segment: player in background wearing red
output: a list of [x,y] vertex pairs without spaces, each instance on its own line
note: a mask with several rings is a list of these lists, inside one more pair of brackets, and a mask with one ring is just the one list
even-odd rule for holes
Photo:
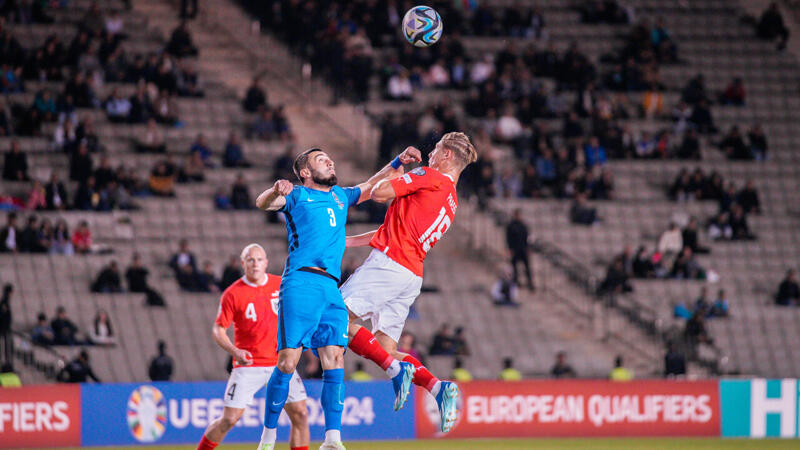
[[[264,249],[259,244],[251,244],[242,249],[241,260],[245,275],[230,286],[223,292],[217,317],[212,329],[213,339],[233,357],[233,369],[225,390],[223,415],[209,425],[197,449],[202,450],[211,450],[215,448],[240,418],[256,392],[267,383],[277,363],[278,296],[280,290],[281,276],[266,274],[268,260]],[[306,392],[300,376],[295,372],[290,382],[289,396],[284,408],[291,422],[290,443],[291,450],[309,450],[309,430],[307,417]],[[234,344],[230,340],[227,331],[232,322],[234,326]]]
[[[391,370],[401,361],[413,364],[416,369],[412,382],[426,389],[435,397],[440,411],[442,432],[450,431],[457,418],[456,402],[459,392],[455,383],[438,379],[414,357],[397,351],[397,343],[404,327],[409,308],[419,294],[422,285],[423,263],[427,253],[450,227],[458,206],[456,186],[463,169],[477,159],[477,152],[466,134],[458,132],[444,134],[429,157],[429,166],[417,168],[397,178],[380,182],[371,190],[371,199],[381,202],[393,200],[386,214],[384,223],[375,231],[347,238],[347,247],[368,246],[374,247],[369,256],[340,289],[350,313],[349,348],[359,355],[375,362],[391,376]],[[352,322],[356,318],[372,321],[372,332]]]

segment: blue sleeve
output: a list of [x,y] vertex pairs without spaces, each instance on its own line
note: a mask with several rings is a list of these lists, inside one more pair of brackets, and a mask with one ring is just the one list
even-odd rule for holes
[[359,200],[361,195],[361,191],[360,187],[356,186],[354,187],[343,188],[343,190],[348,199],[348,205],[352,206],[357,204]]
[[289,195],[285,196],[286,204],[277,211],[281,212],[286,211],[291,211],[295,204],[300,194],[301,190],[299,186],[295,186],[292,191]]

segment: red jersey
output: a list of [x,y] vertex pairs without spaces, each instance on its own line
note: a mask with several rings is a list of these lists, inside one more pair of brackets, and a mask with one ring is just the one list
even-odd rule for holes
[[454,218],[458,203],[456,189],[453,179],[429,167],[419,167],[404,175],[390,181],[396,196],[389,208],[384,221],[370,242],[370,246],[383,252],[393,260],[419,276],[423,276],[423,262],[427,253],[449,228]]
[[[224,291],[221,297],[219,310],[215,323],[220,326],[227,329],[233,321],[234,327],[234,339],[236,347],[251,352],[253,359],[253,364],[247,367],[262,366],[275,366],[278,360],[277,355],[278,306],[281,277],[268,274],[266,283],[262,285],[254,285],[243,277],[236,281]],[[240,367],[234,358],[234,367]]]

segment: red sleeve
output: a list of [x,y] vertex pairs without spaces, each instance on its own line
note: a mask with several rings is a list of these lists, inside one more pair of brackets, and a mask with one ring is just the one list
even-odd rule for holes
[[396,197],[401,197],[409,195],[419,190],[430,187],[437,186],[438,182],[435,178],[419,168],[412,171],[390,181]]
[[215,323],[220,326],[226,329],[228,328],[233,320],[235,311],[235,304],[233,294],[226,290],[223,294],[221,298],[217,316]]

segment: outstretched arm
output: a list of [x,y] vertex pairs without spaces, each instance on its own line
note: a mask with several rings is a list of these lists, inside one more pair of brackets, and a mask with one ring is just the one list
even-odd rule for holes
[[359,235],[349,236],[346,237],[346,248],[351,248],[356,247],[367,246],[371,240],[374,235],[376,234],[377,230],[373,230]]
[[[400,164],[397,168],[393,167],[392,163],[388,164],[378,172],[365,182],[358,185],[361,191],[361,195],[358,202],[361,203],[371,198],[372,189],[381,182],[399,176],[403,174],[402,165],[414,162],[421,162],[422,160],[420,151],[414,147],[408,146],[396,159]],[[396,165],[398,164],[394,161],[392,162]]]
[[286,203],[285,197],[291,193],[293,188],[293,184],[287,180],[282,179],[276,181],[273,187],[266,190],[259,195],[256,200],[256,205],[259,209],[275,211],[283,207]]

